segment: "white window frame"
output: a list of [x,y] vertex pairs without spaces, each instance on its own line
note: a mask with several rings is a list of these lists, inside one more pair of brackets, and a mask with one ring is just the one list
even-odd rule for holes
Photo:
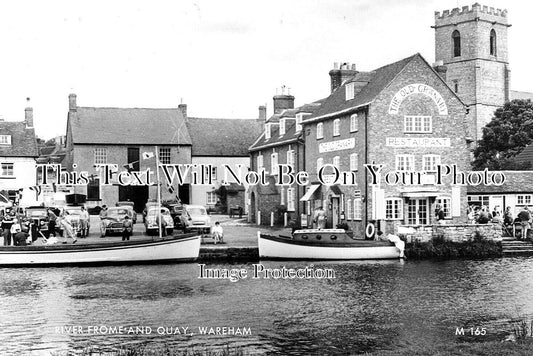
[[210,191],[206,192],[206,205],[215,205],[217,202],[217,196],[215,192],[216,191]]
[[302,124],[301,124],[303,120],[303,114],[301,113],[297,114],[296,115],[296,119],[295,130],[296,132],[300,132],[302,129]]
[[160,163],[163,164],[170,164],[171,162],[171,148],[165,147],[160,147],[159,150],[159,156],[158,158]]
[[277,175],[278,173],[278,153],[274,151],[271,155],[271,174],[273,175]]
[[281,187],[280,190],[280,205],[285,205],[285,195],[286,191],[284,187]]
[[333,122],[333,136],[339,136],[340,134],[340,119],[335,119]]
[[266,123],[265,126],[265,140],[269,140],[271,137],[271,125],[270,123]]
[[11,145],[11,135],[0,135],[0,145]]
[[323,162],[323,158],[321,157],[320,156],[317,160],[317,164],[316,168],[317,174],[324,164]]
[[353,220],[362,220],[362,198],[354,198],[353,203]]
[[347,212],[346,217],[347,215],[347,220],[353,220],[353,208],[352,201],[353,200],[349,199],[347,201]]
[[358,153],[353,153],[351,154],[350,155],[350,171],[358,171]]
[[332,163],[334,167],[335,166],[339,171],[340,169],[340,156],[335,156],[333,159]]
[[445,215],[445,219],[451,219],[452,217],[451,198],[452,197],[446,196],[440,196],[436,198],[435,203],[441,205],[444,211]]
[[286,119],[283,118],[279,120],[279,136],[283,136],[286,132]]
[[398,154],[400,155],[396,155],[395,163],[396,171],[411,171],[415,170],[414,157],[415,159],[414,155],[408,154]]
[[322,122],[318,122],[316,128],[316,138],[318,139],[322,139],[324,137],[323,130],[323,124]]
[[261,154],[260,153],[257,157],[257,167],[258,171],[262,171],[260,170],[264,169],[264,164],[263,155]]
[[437,170],[437,165],[441,165],[441,157],[440,155],[432,154],[422,155],[422,171],[427,172],[436,172]]
[[291,166],[293,168],[295,168],[294,161],[295,155],[295,151],[291,149],[290,148],[287,152],[287,164]]
[[432,116],[414,115],[405,115],[404,118],[404,133],[432,133]]
[[94,150],[94,164],[107,164],[107,148],[103,147],[96,147]]
[[346,89],[345,96],[346,101],[354,99],[355,95],[355,85],[352,81],[351,83],[347,83],[345,86]]
[[520,195],[517,195],[517,205],[521,205],[523,206],[527,205],[531,205],[532,199],[532,195],[528,194],[524,194]]
[[0,177],[14,177],[14,163],[10,162],[1,162],[0,165]]
[[295,211],[295,189],[293,188],[289,188],[286,190],[287,196],[287,211]]
[[403,200],[400,198],[387,198],[386,201],[385,208],[385,212],[386,220],[402,220],[403,218]]
[[350,132],[357,132],[358,130],[358,115],[357,113],[350,115]]

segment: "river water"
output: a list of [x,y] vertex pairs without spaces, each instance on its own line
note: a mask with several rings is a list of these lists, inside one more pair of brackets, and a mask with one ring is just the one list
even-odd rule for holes
[[[210,351],[227,350],[253,354],[327,355],[339,352],[356,353],[405,348],[417,344],[424,345],[442,342],[504,339],[512,329],[511,319],[521,316],[531,317],[533,313],[533,258],[507,258],[488,260],[459,260],[439,262],[393,261],[314,263],[315,268],[332,268],[335,272],[335,279],[242,279],[238,281],[199,279],[199,264],[183,264],[73,268],[0,269],[0,354],[64,354],[86,350],[107,351],[140,346],[149,351],[164,347],[180,350]],[[266,268],[299,268],[310,266],[310,262],[270,262],[262,262]],[[252,264],[235,265],[208,265],[209,268],[241,268],[252,271]],[[468,336],[470,328],[485,330],[486,335]],[[199,328],[212,328],[211,335],[202,335]],[[466,336],[456,336],[456,328],[464,328]],[[216,327],[234,328],[216,331]]]

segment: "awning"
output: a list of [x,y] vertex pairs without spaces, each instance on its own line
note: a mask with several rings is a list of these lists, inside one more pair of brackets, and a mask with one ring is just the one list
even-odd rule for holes
[[313,196],[320,186],[320,184],[314,184],[316,185],[311,185],[311,186],[300,200],[301,201],[309,201]]
[[333,185],[329,187],[329,190],[335,194],[335,195],[339,196],[343,194],[342,190],[340,189],[338,185]]
[[403,192],[402,195],[402,196],[412,198],[417,198],[432,197],[436,197],[440,195],[442,195],[442,193],[435,191],[419,191],[417,192],[411,191],[407,192]]

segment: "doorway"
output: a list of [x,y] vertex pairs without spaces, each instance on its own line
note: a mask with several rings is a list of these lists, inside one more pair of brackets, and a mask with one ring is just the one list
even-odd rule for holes
[[425,225],[429,223],[429,206],[427,198],[417,198],[413,199],[409,199],[408,202],[408,217],[407,215],[409,225]]

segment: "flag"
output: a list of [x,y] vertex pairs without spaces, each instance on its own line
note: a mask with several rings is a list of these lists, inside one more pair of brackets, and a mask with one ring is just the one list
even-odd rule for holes
[[142,158],[145,159],[149,159],[154,157],[154,153],[152,152],[143,152],[142,154]]
[[133,163],[129,163],[125,165],[122,166],[127,169],[132,169],[134,168]]
[[35,186],[33,186],[28,189],[35,191],[38,197],[41,193],[41,186],[39,185]]
[[167,183],[167,188],[170,194],[173,194],[175,192],[175,188],[171,185]]

